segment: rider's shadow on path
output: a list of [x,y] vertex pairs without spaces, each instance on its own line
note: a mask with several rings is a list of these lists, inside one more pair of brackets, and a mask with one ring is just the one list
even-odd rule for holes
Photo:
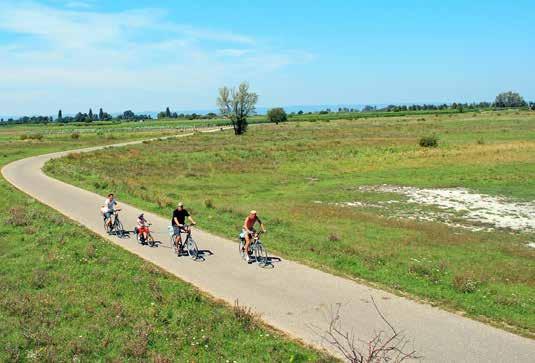
[[251,262],[249,262],[249,264],[258,263],[261,268],[267,269],[271,269],[275,268],[275,264],[278,263],[282,262],[282,260],[280,257],[272,256],[268,256],[266,262],[254,260]]

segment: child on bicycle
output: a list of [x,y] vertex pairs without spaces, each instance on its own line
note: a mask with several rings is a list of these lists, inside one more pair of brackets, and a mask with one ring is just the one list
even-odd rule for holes
[[149,226],[150,224],[147,219],[146,220],[143,213],[138,216],[137,223],[137,232],[141,243],[143,243],[148,240]]

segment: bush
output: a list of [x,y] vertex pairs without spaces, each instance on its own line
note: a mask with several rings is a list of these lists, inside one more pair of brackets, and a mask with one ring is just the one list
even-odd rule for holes
[[74,132],[71,134],[71,138],[74,139],[79,139],[80,137],[80,133],[78,132]]
[[204,202],[206,208],[211,209],[215,208],[215,206],[212,200],[213,199],[205,199]]
[[340,237],[335,233],[331,233],[328,238],[329,241],[332,242],[336,242],[340,241]]
[[234,315],[236,320],[241,323],[242,326],[247,330],[252,330],[256,325],[256,321],[259,319],[259,315],[256,313],[249,307],[240,306],[237,299],[233,308]]
[[24,134],[20,136],[21,141],[22,140],[26,140],[28,139],[33,140],[37,140],[39,141],[43,139],[45,137],[40,133],[31,133],[29,134]]
[[428,136],[420,138],[419,143],[420,146],[423,147],[437,147],[438,145],[438,137],[434,135],[430,136]]
[[453,286],[456,291],[463,293],[472,293],[476,291],[478,286],[479,286],[480,282],[476,280],[476,279],[470,276],[462,275],[458,275],[454,277],[453,282]]
[[16,207],[12,207],[9,211],[9,216],[6,221],[8,225],[9,224],[15,226],[25,226],[29,225],[29,219],[25,209],[23,207],[19,206],[14,206]]
[[285,111],[283,108],[278,107],[276,108],[270,109],[267,114],[267,120],[274,123],[278,124],[279,122],[283,122],[287,121],[288,117],[287,113]]

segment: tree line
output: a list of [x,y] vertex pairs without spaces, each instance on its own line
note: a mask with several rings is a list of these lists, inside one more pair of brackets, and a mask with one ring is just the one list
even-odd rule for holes
[[170,108],[168,106],[165,111],[162,111],[157,114],[157,118],[160,119],[177,119],[194,120],[201,119],[199,120],[206,119],[212,119],[220,117],[220,116],[215,113],[211,112],[208,113],[204,115],[195,113],[188,114],[182,113],[178,114],[177,112],[171,112]]
[[99,121],[110,121],[114,120],[125,121],[133,121],[148,120],[152,119],[152,115],[140,114],[136,114],[132,111],[128,110],[114,117],[100,108],[98,113],[94,113],[91,107],[87,113],[79,112],[72,116],[64,116],[61,109],[58,111],[56,119],[52,116],[24,116],[17,118],[0,119],[3,124],[24,124],[29,123],[34,124],[44,124],[56,122],[59,123],[69,123],[73,122],[80,123],[89,123]]
[[[520,94],[510,91],[498,94],[496,97],[494,103],[487,102],[471,103],[457,103],[437,105],[432,104],[416,105],[391,105],[381,108],[374,106],[365,106],[362,110],[345,108],[339,108],[337,112],[397,112],[402,111],[439,110],[455,110],[462,112],[465,110],[474,110],[496,108],[528,108],[535,111],[535,102],[526,102]],[[256,93],[249,91],[250,86],[247,82],[243,82],[236,88],[223,87],[219,89],[219,95],[216,102],[222,116],[230,120],[236,135],[241,135],[245,133],[248,127],[247,118],[255,113],[255,108],[259,97]],[[277,123],[288,120],[288,116],[283,108],[279,107],[268,110],[267,117],[267,121]],[[319,115],[332,113],[330,109],[319,111]],[[291,113],[290,116],[305,114],[302,110],[296,113]]]
[[[195,113],[189,114],[171,112],[169,107],[158,113],[157,119],[166,119],[203,120],[225,117],[230,120],[237,135],[244,133],[247,128],[247,118],[255,113],[255,109],[258,98],[257,94],[249,91],[249,85],[244,81],[237,89],[224,87],[219,90],[219,96],[216,103],[221,114],[210,112],[204,115]],[[526,102],[520,94],[510,91],[498,94],[493,102],[466,103],[434,104],[390,105],[383,107],[367,105],[360,110],[355,108],[339,107],[337,112],[342,113],[365,112],[384,112],[456,110],[460,112],[472,110],[499,108],[528,108],[535,111],[535,102]],[[1,125],[34,123],[39,124],[58,122],[65,123],[75,122],[80,123],[89,123],[97,121],[109,121],[113,120],[124,121],[152,120],[151,115],[141,114],[136,114],[132,111],[128,110],[114,117],[100,108],[98,113],[94,113],[91,108],[87,113],[78,112],[75,116],[63,116],[62,110],[59,110],[56,118],[49,116],[25,116],[18,118],[0,119]],[[304,111],[293,112],[288,115],[282,107],[276,107],[267,111],[267,121],[276,123],[283,122],[292,116],[305,114]],[[321,115],[336,112],[328,108],[317,113]],[[307,112],[309,116],[315,113]]]

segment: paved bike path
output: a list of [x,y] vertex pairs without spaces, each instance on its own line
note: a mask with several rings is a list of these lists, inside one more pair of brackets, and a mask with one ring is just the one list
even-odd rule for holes
[[[332,353],[338,354],[322,342],[316,331],[326,329],[328,322],[326,316],[328,309],[340,304],[345,328],[354,331],[357,337],[369,339],[374,331],[386,329],[369,300],[373,296],[384,315],[399,329],[404,331],[419,354],[424,356],[426,362],[534,362],[535,352],[535,341],[423,304],[419,303],[284,259],[274,263],[274,269],[263,269],[254,264],[248,265],[240,259],[237,246],[235,242],[195,229],[194,236],[201,250],[210,250],[214,255],[206,254],[205,261],[197,262],[187,257],[178,258],[171,251],[166,230],[170,220],[150,213],[144,213],[153,224],[154,238],[163,242],[159,247],[153,248],[136,244],[135,238],[121,239],[105,234],[98,211],[104,197],[46,176],[42,171],[43,164],[50,159],[68,155],[68,151],[43,155],[12,162],[2,169],[3,176],[19,189],[45,204],[55,209],[105,238],[151,262],[208,293],[231,304],[238,300],[241,305],[252,307],[267,323],[317,347],[324,347]],[[126,229],[133,229],[137,215],[141,212],[138,208],[122,203],[121,219]],[[104,147],[93,147],[75,151],[93,151]],[[122,146],[140,143],[140,141],[113,145]],[[269,251],[269,236],[265,241]],[[200,220],[200,225],[210,222]]]

